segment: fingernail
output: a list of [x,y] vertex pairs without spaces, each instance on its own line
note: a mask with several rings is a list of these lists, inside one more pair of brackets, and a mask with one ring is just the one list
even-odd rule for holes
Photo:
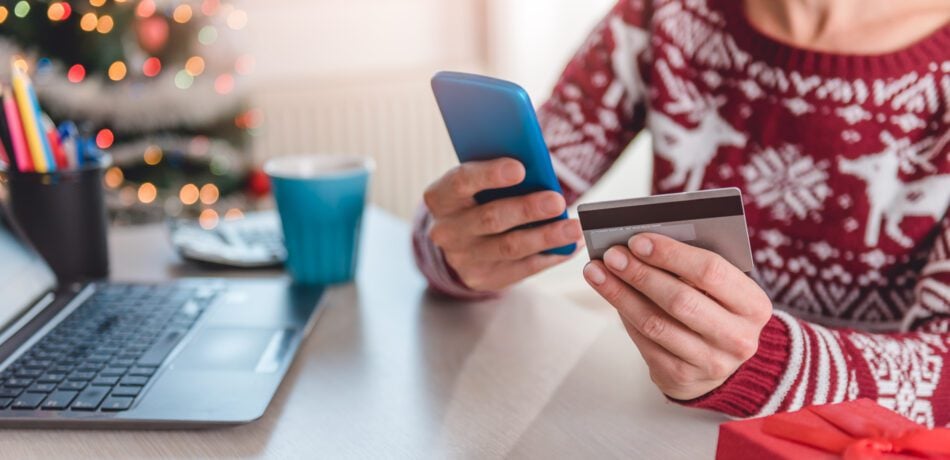
[[559,199],[553,196],[551,196],[546,198],[542,201],[541,206],[542,211],[547,215],[551,215],[559,213],[562,211],[561,205]]
[[563,234],[567,239],[576,240],[580,238],[580,232],[576,225],[572,221],[568,221],[570,222],[564,224],[562,228]]
[[618,271],[622,271],[626,269],[628,265],[628,258],[617,248],[611,248],[604,254],[604,261],[607,266]]
[[632,250],[638,255],[643,257],[647,257],[651,255],[654,248],[653,242],[647,237],[638,235],[633,237],[630,245]]
[[513,182],[521,179],[522,175],[522,167],[519,163],[513,162],[508,162],[503,166],[502,171],[502,178],[509,182]]
[[592,263],[588,263],[583,270],[585,277],[592,283],[596,285],[602,285],[606,280],[606,276],[604,272],[598,267]]

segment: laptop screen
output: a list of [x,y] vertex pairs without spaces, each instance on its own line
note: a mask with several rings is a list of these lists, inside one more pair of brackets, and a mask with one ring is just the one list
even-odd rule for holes
[[0,310],[0,332],[5,329],[32,304],[48,291],[55,287],[55,276],[39,255],[27,244],[22,240],[9,221],[4,207],[0,204],[0,262]]

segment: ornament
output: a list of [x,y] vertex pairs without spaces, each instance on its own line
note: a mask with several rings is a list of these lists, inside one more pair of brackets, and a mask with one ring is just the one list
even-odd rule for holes
[[151,54],[159,54],[165,47],[168,41],[169,35],[169,25],[167,19],[162,16],[154,15],[137,21],[136,32],[139,43],[142,49]]

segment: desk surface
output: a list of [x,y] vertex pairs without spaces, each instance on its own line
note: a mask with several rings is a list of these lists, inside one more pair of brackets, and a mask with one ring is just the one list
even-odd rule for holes
[[[457,304],[428,296],[412,262],[407,224],[375,209],[368,214],[360,272],[357,284],[331,289],[328,305],[263,419],[240,427],[202,431],[72,431],[6,430],[0,433],[0,456],[14,458],[138,457],[395,458],[500,457],[561,458],[712,458],[721,415],[678,407],[665,401],[649,380],[646,368],[610,308],[579,290],[565,296],[561,278],[570,271],[575,277],[581,260],[520,287],[497,300],[474,304]],[[184,263],[171,251],[163,226],[115,229],[111,236],[115,280],[159,280],[182,276],[281,276],[280,272],[210,272]],[[559,285],[560,291],[541,290],[540,286]]]

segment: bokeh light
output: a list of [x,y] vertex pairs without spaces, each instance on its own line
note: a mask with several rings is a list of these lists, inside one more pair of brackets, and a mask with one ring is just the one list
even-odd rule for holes
[[114,141],[114,134],[109,128],[104,128],[99,131],[96,136],[96,145],[101,149],[108,149],[113,145]]
[[20,0],[14,7],[14,13],[17,17],[21,18],[25,18],[29,14],[30,10],[30,4],[25,0]]
[[186,70],[182,70],[176,73],[175,80],[175,85],[180,89],[187,89],[191,87],[194,81],[194,77],[189,74]]
[[246,75],[252,72],[255,65],[255,61],[254,57],[248,54],[244,54],[238,58],[235,65],[235,69],[238,74],[242,75]]
[[101,7],[105,5],[106,0],[89,0],[90,5],[94,7]]
[[157,197],[157,191],[156,186],[149,182],[145,182],[139,186],[137,195],[140,202],[147,204],[154,202]]
[[161,148],[155,145],[150,145],[145,151],[143,157],[144,162],[148,165],[153,166],[158,165],[161,161],[163,157],[163,152]]
[[54,2],[49,5],[47,11],[47,15],[50,20],[55,22],[62,21],[66,20],[70,15],[72,10],[68,3],[60,2]]
[[106,187],[114,189],[120,187],[124,180],[124,175],[122,171],[119,167],[113,166],[106,171],[104,175],[104,180]]
[[229,27],[234,30],[239,30],[245,27],[248,21],[248,17],[246,12],[242,10],[236,9],[229,14],[226,21]]
[[200,29],[198,36],[199,42],[205,45],[211,45],[217,40],[218,36],[218,32],[215,27],[210,25],[206,25]]
[[0,24],[4,23],[7,19],[9,15],[9,13],[8,9],[4,6],[0,5]]
[[91,12],[85,14],[81,17],[80,24],[80,28],[86,32],[90,32],[96,30],[98,23],[98,18],[96,14]]
[[172,18],[177,22],[182,24],[186,23],[192,19],[193,13],[191,6],[187,4],[181,4],[173,10]]
[[199,56],[192,56],[186,61],[185,68],[189,75],[195,77],[200,75],[204,72],[205,68],[205,62],[203,58]]
[[136,6],[136,15],[142,18],[146,18],[150,17],[154,14],[156,10],[156,6],[153,0],[143,0]]
[[207,16],[212,16],[216,14],[220,6],[220,0],[205,0],[202,2],[201,9],[202,13]]
[[29,72],[29,65],[24,58],[18,56],[14,58],[13,62],[13,66],[17,69],[23,72]]
[[208,205],[213,205],[218,201],[219,197],[219,190],[217,186],[213,184],[209,183],[201,187],[199,195],[202,203]]
[[214,88],[217,93],[223,95],[230,93],[234,89],[235,83],[234,77],[230,74],[222,74],[215,79]]
[[244,213],[238,208],[231,208],[226,211],[224,218],[226,220],[239,220],[244,218]]
[[219,219],[219,215],[215,210],[211,209],[205,209],[200,213],[199,218],[199,225],[203,228],[207,230],[214,229],[218,225]]
[[96,29],[100,34],[106,34],[113,30],[114,25],[114,21],[112,17],[108,15],[104,15],[98,18]]
[[198,187],[195,185],[190,183],[184,185],[180,190],[179,194],[179,198],[182,203],[186,205],[193,205],[198,201],[200,193]]
[[148,77],[155,77],[161,72],[162,66],[160,59],[156,57],[150,57],[145,60],[143,64],[143,74]]
[[75,64],[70,67],[67,73],[67,78],[70,82],[75,83],[79,83],[83,81],[86,75],[86,70],[82,64]]
[[121,61],[114,61],[110,66],[108,70],[108,75],[111,80],[116,81],[120,81],[126,77],[127,73],[127,68],[125,64]]

